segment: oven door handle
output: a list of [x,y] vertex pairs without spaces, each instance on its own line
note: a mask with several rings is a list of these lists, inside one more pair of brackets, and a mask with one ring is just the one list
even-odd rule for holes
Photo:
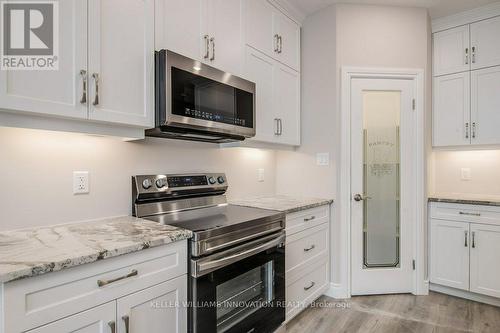
[[237,262],[243,259],[250,257],[263,251],[277,246],[285,241],[285,234],[281,234],[280,236],[270,241],[260,245],[256,246],[226,257],[205,262],[199,262],[193,261],[193,269],[192,274],[195,278],[200,277],[220,268],[224,267]]

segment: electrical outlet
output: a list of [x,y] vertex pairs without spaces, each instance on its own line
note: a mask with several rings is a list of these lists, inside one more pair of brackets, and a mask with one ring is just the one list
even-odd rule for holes
[[258,171],[258,182],[264,182],[265,176],[265,170],[261,168],[260,168],[256,171]]
[[469,168],[461,168],[461,180],[466,181],[470,181],[471,179],[471,169]]
[[316,164],[319,166],[328,166],[330,162],[329,153],[317,153],[316,156]]
[[87,171],[74,171],[73,174],[73,194],[88,194],[89,192],[89,172]]

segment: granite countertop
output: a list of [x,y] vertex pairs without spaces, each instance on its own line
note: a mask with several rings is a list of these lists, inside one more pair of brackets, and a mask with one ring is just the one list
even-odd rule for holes
[[451,198],[447,196],[446,197],[436,196],[432,196],[428,198],[429,203],[430,202],[441,202],[445,203],[464,204],[474,205],[495,206],[500,206],[500,199],[492,199],[494,198],[487,199],[472,197],[471,198],[459,197]]
[[31,277],[109,258],[186,239],[192,237],[192,231],[128,216],[91,221],[27,229],[0,232],[0,283]]
[[305,198],[280,195],[273,196],[259,196],[240,199],[230,201],[231,204],[235,205],[258,208],[280,211],[288,214],[321,206],[333,203],[333,200],[329,199],[311,198]]

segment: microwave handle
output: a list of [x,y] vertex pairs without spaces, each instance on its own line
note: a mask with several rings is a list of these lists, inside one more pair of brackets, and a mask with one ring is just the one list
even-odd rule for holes
[[219,268],[221,268],[237,262],[243,259],[250,257],[263,251],[277,246],[285,241],[285,234],[281,234],[280,236],[270,241],[235,254],[223,258],[201,263],[194,262],[193,273],[196,277],[200,277],[209,273]]

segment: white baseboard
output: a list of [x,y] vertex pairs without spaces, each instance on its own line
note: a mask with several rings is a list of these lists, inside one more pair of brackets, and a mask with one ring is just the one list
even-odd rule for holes
[[329,297],[331,297],[335,299],[346,299],[350,298],[350,296],[347,290],[341,284],[331,283],[330,282],[330,287],[328,288],[324,294],[325,295]]
[[445,294],[478,302],[500,307],[500,299],[493,297],[488,296],[470,292],[449,287],[439,285],[430,283],[430,290],[433,291]]

